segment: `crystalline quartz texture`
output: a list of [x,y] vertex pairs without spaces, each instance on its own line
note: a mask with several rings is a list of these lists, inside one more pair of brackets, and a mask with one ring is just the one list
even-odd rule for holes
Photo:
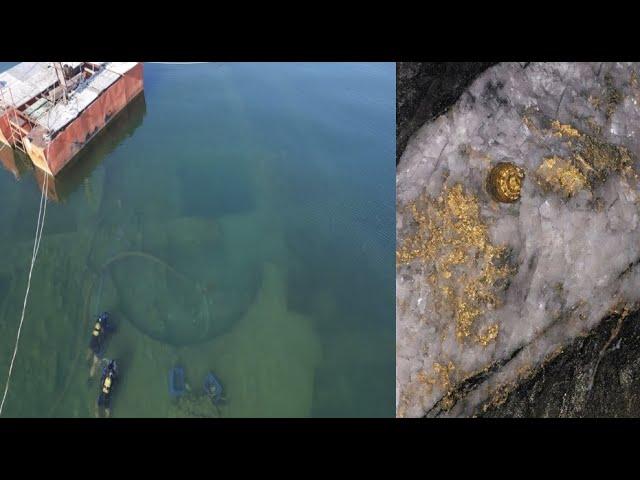
[[[640,90],[631,72],[640,72],[640,64],[531,64],[525,69],[518,63],[497,65],[478,78],[448,113],[424,125],[410,141],[400,161],[397,174],[397,226],[398,246],[411,232],[412,219],[401,209],[424,192],[434,199],[441,195],[443,186],[463,185],[466,192],[477,196],[483,220],[488,225],[491,243],[510,247],[517,268],[506,291],[500,293],[502,305],[486,314],[483,325],[489,320],[499,326],[498,338],[485,347],[475,342],[459,342],[455,337],[455,325],[433,308],[431,288],[426,281],[427,267],[418,260],[397,266],[397,402],[405,416],[423,416],[447,393],[442,386],[421,387],[419,375],[434,374],[434,363],[454,363],[453,383],[511,354],[524,344],[523,350],[445,414],[455,416],[469,415],[500,386],[515,382],[523,369],[534,367],[577,335],[584,333],[620,304],[632,304],[640,299],[640,266],[627,267],[640,257],[640,242],[638,194],[635,180],[610,171],[606,179],[567,198],[558,192],[543,190],[534,175],[544,158],[554,155],[570,158],[566,138],[550,134],[549,124],[540,124],[540,119],[555,120],[595,136],[593,125],[601,126],[600,140],[630,150],[635,171],[639,171],[640,137]],[[484,191],[484,181],[491,166],[499,161],[512,161],[526,170],[520,201],[512,205],[494,203]],[[607,119],[606,77],[622,96]],[[531,130],[522,118],[527,115],[534,119]],[[464,148],[477,154],[463,155]],[[601,208],[594,207],[599,197]]]

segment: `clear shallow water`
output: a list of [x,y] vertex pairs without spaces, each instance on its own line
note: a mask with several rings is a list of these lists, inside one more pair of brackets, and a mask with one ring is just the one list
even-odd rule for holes
[[[86,352],[94,314],[109,310],[118,326],[105,352],[120,361],[122,377],[115,390],[113,417],[221,416],[228,417],[295,416],[393,416],[395,397],[394,244],[395,66],[391,64],[321,64],[145,64],[145,92],[116,119],[49,188],[50,199],[15,368],[4,412],[6,416],[93,416],[98,381],[89,382]],[[4,150],[0,153],[7,170],[0,170],[0,246],[4,255],[0,268],[0,383],[4,385],[22,307],[43,177]],[[225,387],[227,403],[217,411],[198,396],[207,371],[215,372]],[[178,405],[168,398],[168,371],[175,364],[183,365],[192,394]],[[0,63],[0,71],[14,64]]]

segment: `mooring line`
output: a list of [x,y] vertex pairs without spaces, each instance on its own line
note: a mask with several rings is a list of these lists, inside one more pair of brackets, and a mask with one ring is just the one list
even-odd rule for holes
[[42,193],[40,201],[34,244],[26,291],[24,299],[22,312],[13,353],[2,400],[0,404],[0,415],[1,415],[7,395],[15,359],[17,354],[18,346],[25,314],[27,301],[30,288],[32,273],[40,245],[46,212],[47,198],[46,194],[48,183],[48,179],[49,175],[45,171],[45,178],[43,184]]

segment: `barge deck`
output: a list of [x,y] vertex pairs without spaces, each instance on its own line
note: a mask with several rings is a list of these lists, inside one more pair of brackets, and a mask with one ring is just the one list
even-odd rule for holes
[[144,90],[143,65],[139,62],[23,62],[0,74],[0,141],[27,154],[36,167],[51,175],[57,175],[111,119]]

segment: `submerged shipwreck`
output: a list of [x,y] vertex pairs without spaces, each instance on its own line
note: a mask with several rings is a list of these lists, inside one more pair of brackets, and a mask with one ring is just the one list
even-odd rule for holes
[[28,155],[35,166],[54,177],[126,106],[143,91],[143,65],[139,62],[23,62],[0,74],[0,141]]

